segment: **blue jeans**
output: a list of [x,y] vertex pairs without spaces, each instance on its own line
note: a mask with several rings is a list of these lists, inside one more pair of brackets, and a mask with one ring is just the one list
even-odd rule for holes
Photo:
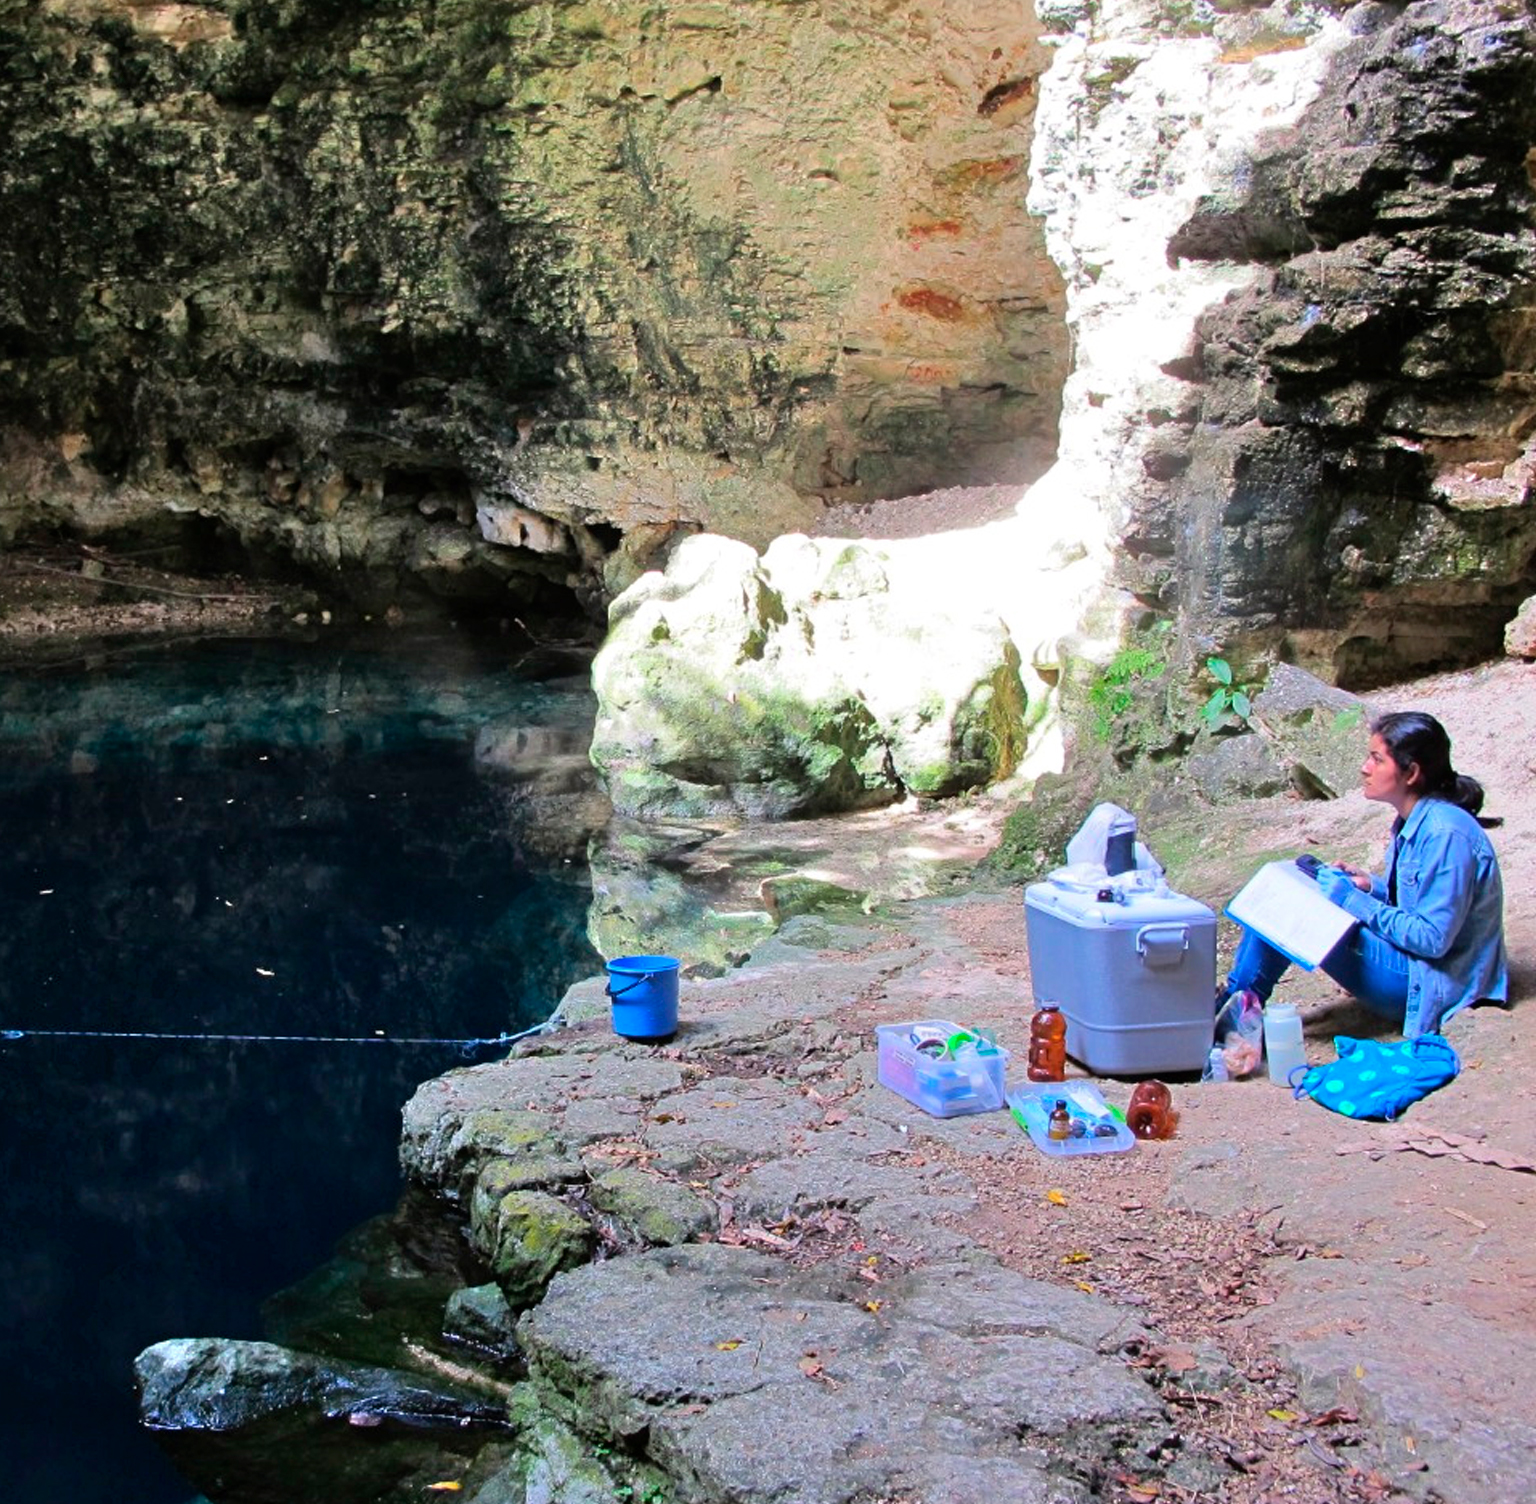
[[[1320,969],[1373,1011],[1400,1024],[1404,1020],[1408,991],[1408,961],[1404,953],[1361,925],[1347,934],[1321,964]],[[1230,993],[1249,988],[1266,1002],[1291,963],[1289,958],[1255,933],[1244,929],[1227,982]]]

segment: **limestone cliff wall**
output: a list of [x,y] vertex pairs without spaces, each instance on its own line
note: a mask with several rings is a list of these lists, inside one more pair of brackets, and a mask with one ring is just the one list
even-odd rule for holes
[[[1172,239],[1173,254],[1240,258],[1260,270],[1250,286],[1201,318],[1192,346],[1201,424],[1224,430],[1175,486],[1175,504],[1190,520],[1175,560],[1198,583],[1193,605],[1271,639],[1282,625],[1298,650],[1355,684],[1381,682],[1405,671],[1498,652],[1502,627],[1536,581],[1536,236],[1531,192],[1536,150],[1536,23],[1528,6],[1422,3],[1402,9],[1364,5],[1320,95],[1295,128],[1266,138],[1250,167],[1228,179]],[[1220,536],[1197,565],[1200,539]]]
[[417,584],[531,607],[611,591],[675,531],[709,528],[757,543],[814,522],[824,497],[864,498],[966,480],[1030,480],[1051,458],[1067,351],[1059,277],[1023,199],[1038,72],[1048,60],[1027,7],[967,0],[905,4],[763,0],[642,7],[615,0],[451,0],[354,6],[334,0],[5,1],[0,28],[0,529],[10,537],[39,522],[103,533],[182,514],[260,556],[293,559],[375,603]]
[[1057,57],[1043,84],[1031,195],[1066,278],[1076,360],[1064,403],[1061,461],[1023,507],[1051,520],[1077,502],[1084,548],[1098,553],[1104,578],[1122,591],[1120,623],[1174,618],[1189,637],[1257,658],[1278,652],[1357,685],[1499,652],[1501,627],[1536,584],[1536,293],[1531,178],[1536,126],[1536,23],[1529,5],[1447,0],[1326,7],[1114,0],[1101,6],[1054,4],[1045,9]]
[[[600,700],[596,756],[622,809],[687,813],[700,799],[758,809],[766,787],[781,809],[866,801],[918,787],[890,762],[849,791],[831,745],[863,767],[874,732],[850,746],[845,686],[870,729],[893,720],[876,708],[874,642],[897,579],[912,570],[927,614],[1004,625],[1001,657],[1020,669],[1005,763],[1037,775],[1103,743],[1119,766],[1188,751],[1208,729],[1197,713],[1215,684],[1205,662],[1219,653],[1235,665],[1242,705],[1277,662],[1297,661],[1357,686],[1498,653],[1505,624],[1536,584],[1536,392],[1530,143],[1536,138],[1536,22],[1529,7],[1446,0],[1403,5],[1173,4],[1166,0],[1051,0],[1040,9],[1052,60],[1039,85],[1028,194],[1064,280],[1073,353],[1055,465],[991,526],[882,544],[876,569],[886,584],[854,605],[861,629],[824,634],[736,589],[725,626],[719,583],[672,566],[618,598],[594,677]],[[974,684],[937,628],[900,644],[899,674],[962,703]],[[817,726],[814,736],[769,734],[739,705],[763,672],[775,687],[775,728]],[[974,764],[927,781],[959,787],[1000,776]],[[834,716],[812,712],[828,679],[841,686]],[[720,728],[746,728],[743,748]]]

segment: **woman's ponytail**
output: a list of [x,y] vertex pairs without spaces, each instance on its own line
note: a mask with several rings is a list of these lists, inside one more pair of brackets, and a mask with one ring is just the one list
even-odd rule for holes
[[1484,791],[1482,785],[1475,779],[1468,776],[1452,772],[1448,788],[1439,796],[1458,806],[1469,814],[1476,816],[1484,806]]

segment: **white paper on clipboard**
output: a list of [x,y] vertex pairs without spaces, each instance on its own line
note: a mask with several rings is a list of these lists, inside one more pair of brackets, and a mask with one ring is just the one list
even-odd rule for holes
[[1307,970],[1314,970],[1358,921],[1323,894],[1316,882],[1291,861],[1281,860],[1264,865],[1225,908],[1227,916],[1253,931]]

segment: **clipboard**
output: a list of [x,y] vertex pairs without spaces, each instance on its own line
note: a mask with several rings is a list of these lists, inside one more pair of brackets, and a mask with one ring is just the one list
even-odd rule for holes
[[1359,920],[1324,896],[1316,881],[1287,859],[1265,864],[1231,900],[1224,911],[1227,916],[1257,934],[1305,970],[1314,970]]

